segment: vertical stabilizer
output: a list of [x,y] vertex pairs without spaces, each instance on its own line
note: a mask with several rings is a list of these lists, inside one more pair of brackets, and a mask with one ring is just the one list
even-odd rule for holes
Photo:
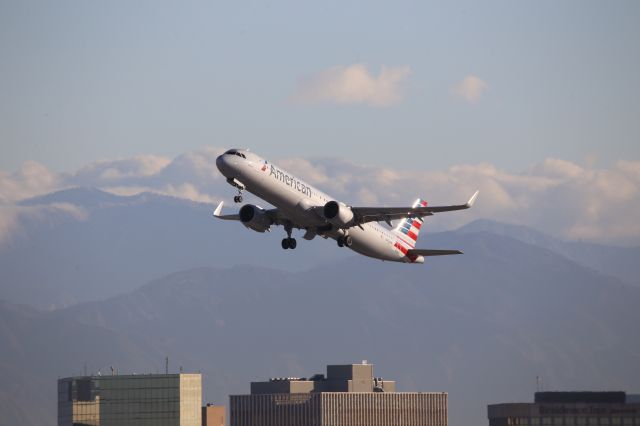
[[[394,231],[402,240],[407,245],[412,248],[415,247],[422,226],[424,222],[422,218],[405,218],[397,225]],[[427,207],[427,202],[419,198],[413,203],[412,208],[421,207]]]

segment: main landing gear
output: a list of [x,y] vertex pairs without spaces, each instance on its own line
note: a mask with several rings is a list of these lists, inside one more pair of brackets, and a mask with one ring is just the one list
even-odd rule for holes
[[351,236],[347,234],[348,235],[338,237],[337,242],[338,246],[341,247],[351,247],[353,243],[353,240]]
[[295,249],[297,245],[296,239],[291,237],[292,231],[292,227],[289,223],[285,225],[285,230],[287,233],[287,238],[283,239],[281,244],[283,249]]
[[281,244],[283,249],[295,249],[297,245],[296,239],[294,238],[287,238],[283,239]]

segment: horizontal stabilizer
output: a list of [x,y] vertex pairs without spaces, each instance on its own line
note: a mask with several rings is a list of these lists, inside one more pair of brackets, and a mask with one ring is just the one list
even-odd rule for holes
[[454,255],[459,254],[463,254],[463,252],[459,250],[448,250],[426,249],[410,249],[407,251],[407,255],[414,255],[418,256],[418,255],[427,257],[431,256]]

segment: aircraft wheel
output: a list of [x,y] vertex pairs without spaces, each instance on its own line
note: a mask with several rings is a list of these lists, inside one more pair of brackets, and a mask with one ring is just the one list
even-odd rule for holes
[[353,243],[352,237],[349,235],[348,235],[344,237],[344,243],[343,241],[344,246],[349,247],[351,247]]
[[292,238],[290,238],[289,241],[289,247],[290,249],[294,249],[298,246],[297,245],[296,239]]
[[285,250],[290,248],[290,240],[289,238],[285,238],[284,240],[283,238],[281,245],[284,250],[285,248]]
[[234,198],[234,202],[237,203],[241,203],[243,201],[243,197],[241,196],[235,196]]
[[343,247],[344,245],[344,241],[343,237],[338,237],[337,241],[337,245],[340,247]]

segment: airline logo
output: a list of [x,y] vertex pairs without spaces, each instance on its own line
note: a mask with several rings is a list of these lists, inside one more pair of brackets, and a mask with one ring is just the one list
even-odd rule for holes
[[275,167],[271,163],[270,168],[270,176],[272,176],[276,179],[293,188],[305,195],[311,198],[311,188],[306,185],[296,178],[291,176]]
[[[424,222],[422,218],[407,218],[400,223],[396,229],[399,234],[398,237],[399,240],[394,245],[399,251],[406,255],[407,255],[408,250],[414,248],[420,232],[423,222]],[[426,207],[428,202],[419,199],[411,206],[414,208],[419,206]],[[412,261],[416,260],[418,256],[408,256]]]
[[261,171],[263,171],[263,172],[267,170],[267,165],[268,163],[265,159],[263,167],[262,166]]

